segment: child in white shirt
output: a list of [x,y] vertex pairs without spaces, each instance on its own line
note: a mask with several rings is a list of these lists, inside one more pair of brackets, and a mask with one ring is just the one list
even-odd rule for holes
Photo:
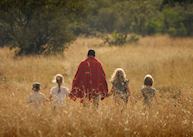
[[68,89],[65,87],[61,85],[64,83],[64,78],[61,74],[57,74],[57,76],[56,74],[52,82],[55,83],[57,83],[57,86],[52,87],[50,91],[50,97],[49,97],[52,102],[52,103],[54,107],[55,108],[59,106],[63,106],[65,97],[67,97],[69,94]]
[[41,106],[48,100],[44,94],[40,92],[40,86],[41,86],[39,82],[34,82],[32,86],[32,88],[33,92],[31,94],[28,98],[27,103],[32,104],[34,107],[39,108]]

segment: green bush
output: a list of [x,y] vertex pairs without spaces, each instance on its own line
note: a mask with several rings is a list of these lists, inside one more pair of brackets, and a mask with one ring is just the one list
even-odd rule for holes
[[126,36],[126,34],[116,33],[118,32],[113,32],[113,33],[104,37],[104,43],[106,43],[110,45],[122,45],[126,43],[127,34]]
[[186,36],[187,34],[187,30],[182,22],[181,24],[180,22],[180,25],[177,31],[177,35],[180,36]]
[[175,28],[174,27],[170,27],[168,30],[168,32],[170,35],[175,36],[177,35],[177,32]]
[[139,41],[140,40],[140,36],[136,34],[132,34],[128,36],[127,39],[127,43],[135,43]]
[[163,20],[159,18],[157,19],[153,19],[149,21],[146,27],[147,31],[147,34],[151,34],[149,35],[157,33],[161,33],[163,29]]
[[[7,43],[13,47],[19,48],[18,54],[22,55],[27,54],[34,54],[51,53],[63,51],[66,45],[75,38],[75,36],[83,35],[88,36],[98,36],[109,33],[112,34],[103,39],[111,45],[122,45],[131,42],[137,42],[140,38],[135,34],[144,35],[152,35],[158,33],[165,33],[174,36],[193,36],[193,3],[188,0],[190,2],[181,2],[172,0],[172,6],[168,0],[165,1],[161,0],[122,0],[118,1],[112,0],[58,0],[24,0],[15,2],[15,0],[0,0],[0,45],[4,45]],[[124,35],[130,33],[134,33],[134,35]]]
[[76,11],[80,7],[75,5],[77,4],[70,1],[67,2],[63,0],[59,2],[59,6],[57,1],[53,0],[33,1],[35,0],[25,0],[22,2],[15,3],[11,0],[0,0],[0,30],[4,29],[6,33],[12,40],[12,48],[18,48],[16,55],[38,54],[49,53],[62,52],[65,47],[67,43],[74,39],[73,33],[69,26],[73,22],[70,22],[76,17],[71,13],[80,12],[81,11]]
[[104,43],[106,43],[110,45],[116,45],[120,46],[128,43],[133,43],[137,42],[140,38],[140,36],[136,34],[130,34],[130,35],[114,32],[110,35],[108,35],[104,37]]
[[193,24],[193,22],[189,21],[188,22],[189,25],[184,25],[187,24],[187,19],[189,20],[186,15],[187,15],[186,11],[181,7],[178,6],[174,8],[168,8],[164,9],[163,13],[164,15],[164,32],[165,32],[171,35],[172,36],[186,36],[190,33],[188,31],[192,29],[191,27]]

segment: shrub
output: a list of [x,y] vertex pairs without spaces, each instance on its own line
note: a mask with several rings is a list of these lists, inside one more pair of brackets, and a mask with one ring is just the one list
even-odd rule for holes
[[110,45],[120,45],[118,46],[129,43],[133,43],[137,42],[140,38],[140,36],[136,34],[130,34],[130,35],[114,32],[110,35],[108,35],[104,37],[104,43],[106,43]]
[[177,35],[177,32],[175,28],[174,27],[170,27],[168,30],[168,32],[170,35],[175,36]]
[[127,43],[135,43],[139,41],[140,37],[140,36],[136,34],[132,34],[128,36],[127,39]]
[[72,14],[76,14],[76,12],[80,13],[81,6],[78,5],[81,3],[76,3],[71,1],[67,1],[61,0],[63,1],[58,2],[54,0],[46,0],[40,1],[26,0],[23,2],[13,3],[13,1],[2,0],[0,3],[0,30],[4,29],[8,35],[12,40],[12,48],[17,48],[17,55],[37,54],[62,52],[67,43],[74,39],[72,31],[69,26],[72,22],[71,18],[75,18],[75,15],[72,16]]
[[161,19],[153,19],[149,21],[146,27],[147,31],[147,34],[150,34],[161,33],[163,29],[163,20]]

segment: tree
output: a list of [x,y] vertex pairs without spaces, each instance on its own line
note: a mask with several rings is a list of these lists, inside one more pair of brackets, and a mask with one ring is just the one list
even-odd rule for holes
[[76,13],[80,13],[81,7],[80,8],[81,3],[78,2],[78,0],[67,1],[63,0],[41,0],[37,1],[33,0],[0,0],[0,28],[4,28],[4,33],[8,34],[11,39],[11,47],[18,47],[19,49],[17,53],[20,55],[27,54],[35,54],[48,53],[58,51],[63,51],[64,47],[64,44],[69,42],[73,39],[73,35],[69,28],[70,21],[70,17],[72,17],[72,14],[76,15]]

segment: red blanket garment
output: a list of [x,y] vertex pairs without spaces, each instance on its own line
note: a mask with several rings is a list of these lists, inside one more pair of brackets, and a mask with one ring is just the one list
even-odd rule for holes
[[87,59],[81,62],[79,66],[75,76],[73,80],[72,89],[70,95],[70,97],[74,99],[79,98],[84,99],[82,98],[87,98],[90,100],[100,94],[102,97],[102,99],[107,96],[108,90],[107,82],[106,81],[105,74],[102,67],[101,63],[94,57],[88,57]]

